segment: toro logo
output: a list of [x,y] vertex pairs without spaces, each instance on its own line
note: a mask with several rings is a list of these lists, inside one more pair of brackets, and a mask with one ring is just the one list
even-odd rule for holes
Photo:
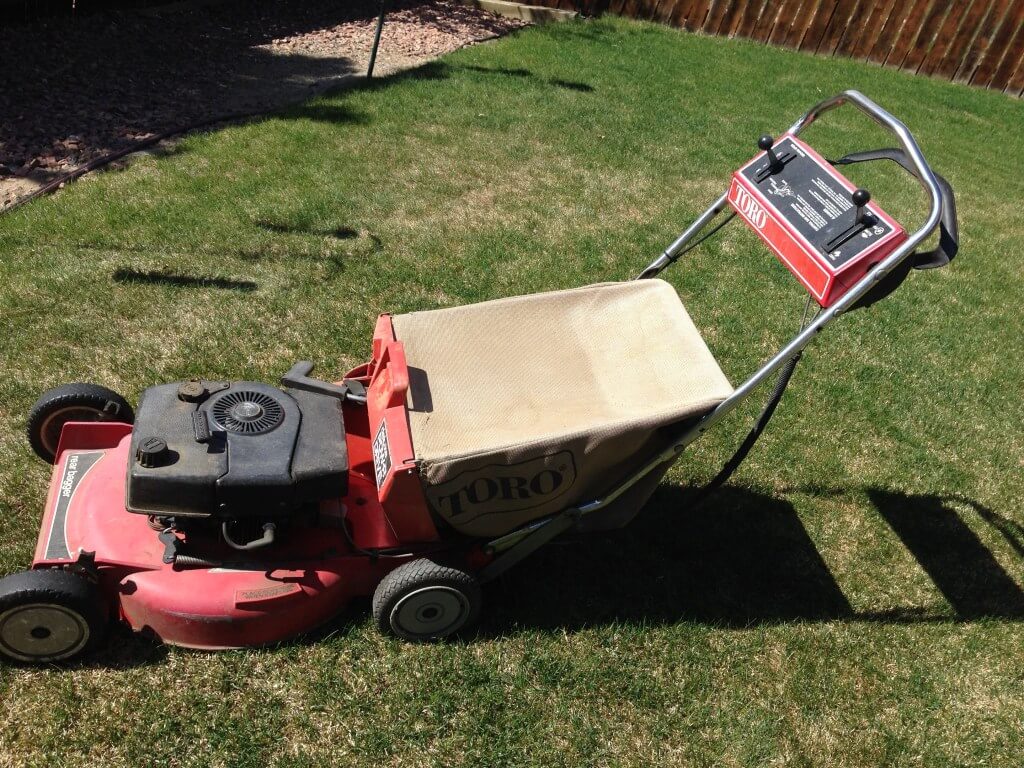
[[430,488],[427,494],[435,508],[445,516],[465,521],[480,514],[517,512],[539,506],[561,496],[576,482],[576,470],[572,454],[568,450],[511,465],[494,464],[461,473],[453,479]]
[[737,211],[741,213],[752,225],[758,229],[763,229],[767,221],[767,213],[751,194],[738,184],[734,184],[733,204]]

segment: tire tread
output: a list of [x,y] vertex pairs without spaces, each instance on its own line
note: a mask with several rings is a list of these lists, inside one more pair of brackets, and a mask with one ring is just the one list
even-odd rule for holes
[[49,463],[53,463],[54,458],[44,445],[40,431],[48,415],[55,410],[72,405],[93,405],[100,407],[111,401],[116,403],[120,410],[116,420],[128,423],[134,423],[134,412],[130,405],[120,394],[100,385],[79,382],[62,385],[44,392],[37,400],[29,411],[26,426],[26,433],[29,443],[36,455]]
[[[66,662],[92,651],[106,634],[108,616],[97,587],[81,576],[59,569],[39,569],[19,572],[0,578],[0,613],[16,605],[34,602],[50,602],[74,610],[85,620],[89,628],[89,637],[85,646],[74,656],[60,661]],[[0,656],[16,663],[26,663],[21,660],[5,656],[0,649]]]
[[396,633],[390,623],[391,604],[399,596],[410,589],[439,584],[444,584],[456,587],[465,593],[470,603],[470,616],[461,629],[471,626],[477,618],[481,601],[480,587],[475,577],[456,568],[442,565],[425,558],[420,558],[401,565],[386,575],[378,585],[374,593],[372,604],[372,615],[378,630],[385,634],[395,635]]

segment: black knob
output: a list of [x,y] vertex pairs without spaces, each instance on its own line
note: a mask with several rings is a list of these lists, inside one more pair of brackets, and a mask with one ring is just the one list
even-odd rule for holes
[[771,174],[777,173],[783,166],[778,157],[773,150],[774,140],[772,136],[765,134],[758,139],[758,147],[766,153],[768,161],[768,169]]
[[851,197],[852,201],[857,207],[855,217],[855,223],[864,225],[866,227],[873,226],[876,222],[875,217],[864,208],[871,199],[870,191],[862,188],[858,188],[853,192]]
[[169,450],[165,441],[161,438],[155,436],[151,436],[142,439],[138,444],[136,452],[136,459],[140,465],[146,468],[153,468],[159,466],[166,461],[169,455]]

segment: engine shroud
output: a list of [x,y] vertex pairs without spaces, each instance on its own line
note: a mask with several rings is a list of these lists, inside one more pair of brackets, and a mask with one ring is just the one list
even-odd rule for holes
[[154,386],[144,391],[137,410],[129,458],[126,505],[129,511],[167,517],[216,518],[226,520],[283,516],[306,504],[345,495],[347,488],[348,461],[341,401],[337,397],[317,392],[277,388],[263,383],[242,381],[238,382],[186,382]]

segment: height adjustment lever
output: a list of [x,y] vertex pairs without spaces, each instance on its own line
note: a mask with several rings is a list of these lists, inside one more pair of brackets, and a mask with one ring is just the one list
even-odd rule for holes
[[758,141],[758,147],[765,152],[768,160],[768,169],[773,173],[778,172],[783,166],[778,157],[773,150],[774,140],[772,136],[765,134],[760,137]]
[[756,171],[755,182],[760,183],[783,170],[786,164],[795,157],[795,153],[787,150],[777,154],[774,149],[775,141],[772,136],[765,134],[758,139],[758,148],[766,153],[767,164]]
[[839,248],[862,231],[872,227],[878,223],[876,216],[868,210],[866,206],[870,202],[871,196],[869,190],[858,188],[851,194],[851,199],[856,208],[854,220],[851,225],[831,239],[826,245],[826,250],[831,251]]
[[877,223],[876,217],[865,208],[871,197],[870,192],[862,188],[857,188],[852,194],[852,201],[857,207],[856,211],[855,224],[862,225],[865,227],[870,227]]

